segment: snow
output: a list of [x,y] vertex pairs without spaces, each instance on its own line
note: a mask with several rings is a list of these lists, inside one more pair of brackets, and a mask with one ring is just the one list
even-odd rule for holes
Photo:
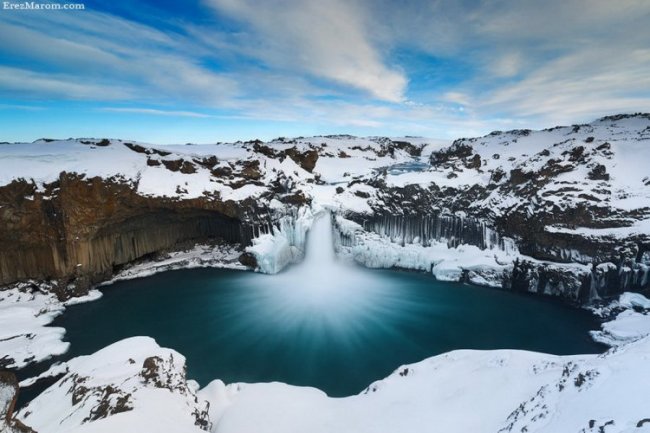
[[0,291],[0,357],[0,363],[7,363],[7,367],[20,368],[34,362],[38,362],[55,355],[63,354],[68,350],[69,344],[62,341],[66,330],[59,327],[48,327],[54,318],[63,312],[64,308],[54,295],[39,292],[27,293],[15,288],[7,290]]
[[[54,433],[63,432],[158,432],[203,432],[198,426],[196,415],[207,411],[207,403],[199,400],[185,379],[185,358],[176,351],[160,348],[150,337],[133,337],[113,344],[91,355],[74,358],[66,363],[68,371],[65,376],[51,386],[19,412],[18,418],[37,431]],[[153,379],[147,380],[144,374],[144,360],[153,356],[160,358],[159,368],[153,375]],[[122,410],[109,410],[121,406]]]
[[102,293],[98,290],[92,290],[89,291],[87,295],[76,297],[71,298],[63,302],[62,304],[67,307],[68,306],[75,305],[83,303],[90,302],[100,299],[102,297]]
[[614,321],[607,322],[602,325],[602,331],[593,331],[592,335],[595,340],[610,346],[618,346],[625,343],[636,340],[650,334],[650,317],[646,314],[641,313],[630,310],[625,310],[617,315]]
[[638,293],[626,292],[621,294],[618,301],[621,306],[625,308],[632,308],[636,307],[644,309],[650,309],[650,300],[644,296]]
[[206,245],[198,244],[186,250],[171,252],[162,257],[158,258],[154,260],[146,261],[128,266],[120,271],[109,280],[101,285],[111,284],[117,281],[146,277],[161,272],[179,269],[210,268],[222,268],[244,270],[247,268],[237,261],[241,253],[239,249],[231,245]]
[[586,237],[611,237],[619,239],[623,239],[634,235],[650,233],[650,219],[643,219],[645,220],[636,221],[629,226],[625,227],[603,228],[600,229],[596,228],[578,227],[574,228],[568,228],[556,226],[546,226],[545,231],[552,233],[564,233],[578,235]]
[[68,372],[68,368],[66,362],[56,362],[50,366],[47,370],[41,373],[37,376],[28,378],[23,380],[19,383],[20,388],[28,387],[33,385],[39,381],[46,378],[56,377],[60,375],[64,374]]
[[[623,309],[615,318],[602,324],[602,330],[591,332],[593,338],[597,341],[614,347],[624,345],[639,340],[650,334],[650,300],[638,293],[626,292],[619,296],[618,300],[611,303],[606,310],[610,311],[614,309]],[[607,311],[595,311],[596,314],[607,314]]]

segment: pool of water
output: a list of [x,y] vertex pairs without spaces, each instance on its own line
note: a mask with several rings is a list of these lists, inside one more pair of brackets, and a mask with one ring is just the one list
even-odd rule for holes
[[590,313],[549,299],[455,283],[440,282],[428,275],[418,273],[362,269],[348,264],[316,270],[308,267],[301,272],[288,271],[274,276],[238,271],[210,269],[171,271],[144,278],[121,282],[103,288],[104,297],[98,301],[69,307],[53,324],[67,328],[66,339],[72,343],[66,358],[91,353],[122,338],[140,335],[153,336],[160,345],[174,349],[187,356],[188,376],[203,385],[216,378],[229,382],[259,382],[276,381],[318,387],[331,396],[343,396],[358,393],[375,380],[383,378],[402,365],[455,349],[522,349],[559,354],[597,353],[605,349],[589,338],[588,331],[599,326]]

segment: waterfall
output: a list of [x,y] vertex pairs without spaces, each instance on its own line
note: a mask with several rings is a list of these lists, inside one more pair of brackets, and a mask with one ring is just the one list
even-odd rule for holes
[[312,314],[325,315],[334,323],[339,323],[343,316],[351,312],[358,314],[370,307],[373,300],[367,297],[368,291],[375,291],[387,284],[380,275],[370,272],[351,263],[337,259],[334,247],[334,231],[331,213],[326,211],[315,215],[307,236],[303,262],[294,264],[283,272],[268,276],[266,287],[283,293],[281,301],[301,309],[305,308]]
[[289,279],[295,279],[301,282],[303,289],[314,294],[319,293],[324,290],[329,291],[332,285],[354,287],[350,282],[367,274],[355,266],[337,259],[334,246],[334,232],[331,214],[327,212],[321,212],[315,216],[313,223],[307,235],[305,252],[303,261],[292,266],[285,272],[281,274]]
[[324,212],[316,216],[308,235],[305,252],[305,258],[300,267],[312,271],[329,268],[335,263],[336,259],[334,248],[334,242],[331,216],[329,212]]

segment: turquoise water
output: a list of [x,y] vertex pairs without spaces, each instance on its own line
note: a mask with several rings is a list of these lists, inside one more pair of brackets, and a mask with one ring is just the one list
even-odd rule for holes
[[104,296],[100,301],[72,306],[54,324],[67,328],[66,340],[72,343],[66,358],[91,353],[113,342],[130,336],[145,335],[154,337],[160,345],[174,349],[187,356],[188,376],[203,385],[216,378],[229,382],[258,382],[275,381],[318,387],[334,397],[358,393],[375,380],[385,377],[401,365],[455,349],[524,349],[559,354],[597,353],[605,349],[589,339],[588,331],[599,326],[589,313],[548,299],[454,283],[443,283],[425,274],[338,267],[319,273],[284,273],[274,276],[227,270],[211,269],[172,271],[145,278],[121,282],[103,288]]

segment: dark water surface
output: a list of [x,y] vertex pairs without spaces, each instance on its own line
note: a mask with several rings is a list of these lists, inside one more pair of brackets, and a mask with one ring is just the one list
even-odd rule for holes
[[98,301],[69,307],[53,325],[65,327],[71,347],[65,358],[88,354],[128,336],[150,335],[162,346],[172,348],[187,356],[188,376],[203,385],[216,378],[229,382],[258,382],[275,381],[318,387],[332,396],[343,396],[360,392],[373,381],[385,377],[401,365],[455,349],[522,349],[559,354],[597,353],[605,349],[590,339],[588,331],[599,326],[590,313],[548,299],[454,283],[443,283],[425,274],[355,268],[352,272],[334,270],[329,274],[264,275],[247,272],[209,269],[173,271],[135,280],[121,282],[102,288],[105,296]]

